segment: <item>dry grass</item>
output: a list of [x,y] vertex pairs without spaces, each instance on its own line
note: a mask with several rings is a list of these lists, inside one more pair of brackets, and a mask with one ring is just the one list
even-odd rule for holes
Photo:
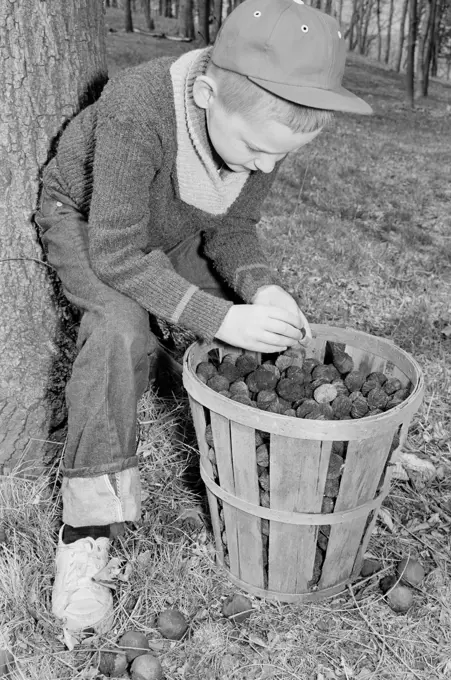
[[[116,624],[107,639],[94,638],[70,653],[64,646],[49,608],[54,556],[60,513],[57,469],[33,483],[18,477],[0,478],[0,512],[8,540],[0,548],[0,636],[17,660],[14,677],[34,680],[97,678],[98,649],[114,647],[120,634],[131,627],[144,631],[162,662],[168,680],[244,680],[272,678],[282,680],[431,680],[451,677],[451,605],[450,552],[451,501],[450,462],[451,341],[440,332],[450,321],[450,193],[446,168],[451,166],[451,138],[449,127],[449,87],[433,83],[431,99],[412,112],[403,104],[402,82],[398,75],[354,57],[347,72],[348,85],[368,98],[373,97],[376,115],[367,119],[342,117],[310,147],[288,159],[266,204],[260,233],[275,266],[283,274],[287,287],[301,296],[303,308],[312,321],[354,327],[392,340],[415,355],[426,375],[426,399],[412,426],[407,446],[432,461],[440,473],[425,487],[412,482],[397,483],[385,504],[393,520],[393,531],[379,522],[369,547],[388,573],[400,556],[412,554],[423,560],[428,575],[415,594],[415,606],[404,616],[394,614],[382,598],[376,575],[323,603],[295,606],[254,599],[255,614],[239,628],[221,617],[221,598],[235,590],[215,566],[211,535],[205,527],[181,518],[183,511],[204,502],[198,494],[194,449],[179,443],[179,429],[188,422],[187,405],[158,401],[148,395],[140,404],[141,439],[140,462],[145,497],[143,517],[112,550],[130,565],[116,592]],[[113,71],[165,51],[177,54],[190,47],[140,36],[108,35],[109,60]],[[155,627],[155,615],[166,606],[178,606],[191,621],[191,634],[180,643],[163,640]],[[120,21],[113,11],[108,21]]]

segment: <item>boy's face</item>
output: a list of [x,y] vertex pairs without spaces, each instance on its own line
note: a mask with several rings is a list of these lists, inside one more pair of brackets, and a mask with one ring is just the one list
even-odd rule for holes
[[208,132],[210,141],[216,152],[228,168],[234,172],[242,172],[259,170],[265,173],[272,172],[277,162],[281,161],[287,154],[304,146],[313,140],[321,130],[306,133],[302,132],[295,133],[287,126],[275,120],[267,120],[262,123],[247,119],[237,113],[230,113],[225,110],[219,100],[215,99],[206,111]]

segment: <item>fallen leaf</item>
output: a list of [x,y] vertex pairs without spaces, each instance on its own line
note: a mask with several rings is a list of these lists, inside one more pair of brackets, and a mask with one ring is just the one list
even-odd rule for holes
[[436,469],[432,462],[417,455],[413,453],[402,452],[400,458],[400,462],[409,474],[410,477],[417,483],[424,484],[433,480],[436,475]]
[[92,579],[98,583],[107,587],[111,589],[116,589],[115,579],[117,579],[122,567],[123,559],[115,557],[109,560],[108,564],[93,576]]
[[385,508],[380,508],[378,512],[378,520],[384,524],[393,534],[394,531],[394,523],[391,514],[389,510]]

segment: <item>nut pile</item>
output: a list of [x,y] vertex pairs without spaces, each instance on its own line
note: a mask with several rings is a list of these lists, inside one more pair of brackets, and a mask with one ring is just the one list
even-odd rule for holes
[[316,358],[305,358],[305,351],[289,349],[279,355],[263,355],[263,362],[259,364],[254,354],[246,353],[242,354],[230,353],[224,355],[221,362],[217,350],[211,350],[205,360],[199,363],[196,370],[197,377],[206,385],[220,394],[240,403],[274,413],[306,419],[325,420],[337,420],[356,419],[380,414],[402,403],[410,395],[410,387],[404,387],[398,378],[391,378],[380,372],[365,373],[355,368],[352,357],[338,345],[329,343],[331,361],[321,364]]
[[[381,372],[375,372],[367,375],[355,369],[352,357],[339,346],[330,346],[328,351],[331,361],[323,364],[313,358],[306,358],[303,352],[288,350],[278,355],[266,355],[260,365],[254,354],[225,354],[220,362],[217,350],[210,351],[204,361],[198,364],[196,372],[200,380],[220,394],[240,403],[272,413],[305,419],[326,420],[340,420],[361,418],[382,413],[403,402],[410,393],[410,387],[405,388],[397,378],[389,378]],[[347,441],[334,441],[332,448],[321,510],[323,514],[333,513],[346,457]],[[256,458],[260,506],[270,509],[270,433],[255,430]],[[308,587],[314,588],[319,581],[330,534],[330,525],[318,526],[318,532],[313,575]],[[212,428],[209,423],[204,434],[208,447],[208,456],[216,483],[220,483]],[[261,519],[261,526],[265,583],[267,588],[268,551],[270,527],[269,520]],[[224,548],[224,559],[226,566],[230,566],[223,503],[218,499],[222,541]],[[392,450],[399,442],[393,441]]]

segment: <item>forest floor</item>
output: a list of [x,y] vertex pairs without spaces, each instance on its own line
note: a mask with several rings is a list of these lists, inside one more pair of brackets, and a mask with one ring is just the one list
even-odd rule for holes
[[[383,565],[380,572],[328,600],[312,604],[290,605],[252,597],[253,615],[238,626],[221,615],[222,599],[237,590],[215,565],[212,536],[202,521],[200,488],[187,473],[197,452],[177,442],[179,427],[188,414],[185,401],[143,399],[138,410],[141,433],[139,451],[144,497],[143,517],[113,549],[113,556],[125,555],[126,563],[116,580],[114,628],[108,636],[95,638],[69,652],[50,609],[54,554],[61,511],[57,470],[31,483],[14,474],[0,479],[0,498],[5,534],[0,550],[0,644],[15,656],[13,677],[46,680],[102,677],[98,671],[99,650],[114,648],[122,632],[135,628],[146,634],[151,648],[162,662],[167,680],[430,680],[451,678],[451,415],[451,234],[449,169],[451,165],[451,87],[444,83],[432,82],[430,97],[411,110],[406,102],[403,77],[363,58],[350,56],[344,84],[373,104],[373,117],[337,116],[334,124],[310,145],[287,159],[264,206],[259,232],[264,246],[290,291],[300,296],[302,309],[311,322],[358,329],[390,340],[412,354],[422,367],[426,385],[425,401],[413,421],[404,450],[424,462],[426,475],[407,467],[386,501],[367,550]],[[181,53],[194,45],[121,32],[122,13],[109,10],[107,44],[110,73],[158,55]],[[380,576],[392,573],[395,563],[408,554],[421,559],[427,575],[414,594],[414,604],[405,616],[390,610],[379,588]],[[178,607],[190,621],[190,634],[177,643],[161,638],[154,617],[165,607]],[[135,25],[145,28],[140,15]]]

